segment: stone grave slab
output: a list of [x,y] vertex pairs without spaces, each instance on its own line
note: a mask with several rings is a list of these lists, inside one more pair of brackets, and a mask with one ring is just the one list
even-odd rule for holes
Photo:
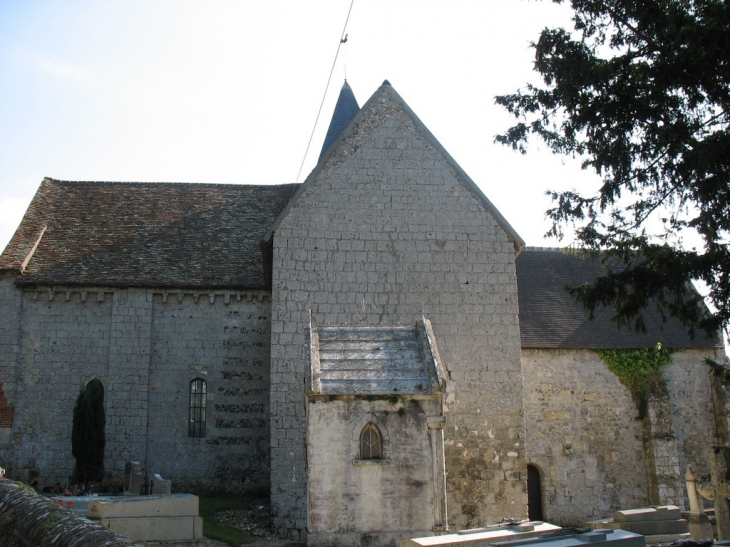
[[668,543],[689,537],[689,525],[686,519],[682,519],[682,512],[678,506],[668,505],[669,506],[649,507],[636,509],[615,511],[612,519],[587,522],[588,526],[595,529],[601,528],[606,529],[621,529],[645,536],[646,544]]
[[49,498],[53,500],[60,506],[79,512],[84,516],[86,516],[89,503],[96,501],[106,501],[114,499],[116,497],[114,496],[95,495],[79,496],[66,496],[54,495]]
[[515,525],[497,524],[476,529],[464,530],[457,533],[409,539],[400,542],[398,547],[415,547],[438,546],[461,547],[486,547],[496,541],[511,538],[523,538],[536,537],[543,534],[560,530],[560,527],[547,523],[535,521]]
[[143,518],[138,517],[134,518],[103,518],[99,521],[101,526],[114,531],[128,538],[134,542],[195,540],[203,538],[202,530],[203,519],[199,517],[171,517]]
[[494,547],[582,547],[588,545],[595,547],[645,547],[644,539],[641,535],[619,529],[611,530],[605,528],[582,533],[562,535],[563,534],[547,534],[542,537],[495,542],[490,545]]
[[190,541],[202,538],[202,519],[199,515],[199,498],[191,494],[172,494],[156,496],[139,496],[135,497],[125,496],[110,499],[93,501],[89,503],[86,514],[88,518],[98,521],[102,527],[113,530],[135,542],[152,541]]
[[89,502],[87,513],[87,517],[92,519],[115,518],[169,517],[192,516],[199,516],[199,500],[197,496],[190,494],[172,494],[164,496],[153,496],[121,497]]
[[676,520],[682,518],[680,507],[670,505],[665,506],[651,507],[627,510],[614,511],[614,522],[635,522],[658,521]]
[[612,522],[608,521],[599,523],[598,527],[609,529],[621,529],[646,536],[650,536],[659,535],[663,536],[689,533],[689,529],[688,522],[684,519],[676,519],[678,520],[656,521],[650,521],[642,522],[638,521],[630,522]]

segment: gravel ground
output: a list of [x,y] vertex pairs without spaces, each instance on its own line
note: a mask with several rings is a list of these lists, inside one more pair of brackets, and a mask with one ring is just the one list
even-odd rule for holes
[[244,510],[233,510],[223,511],[216,513],[216,520],[222,523],[239,529],[254,537],[255,541],[246,545],[261,547],[296,547],[301,544],[292,543],[286,540],[282,540],[274,537],[271,532],[271,518],[270,507],[267,505],[259,505],[250,509]]

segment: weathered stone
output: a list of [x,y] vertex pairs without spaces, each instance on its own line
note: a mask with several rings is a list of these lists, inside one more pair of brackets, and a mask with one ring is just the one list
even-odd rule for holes
[[199,516],[199,497],[189,494],[173,494],[168,496],[154,496],[120,497],[90,502],[87,509],[87,516],[93,519],[116,518],[157,517],[180,517]]
[[180,517],[128,518],[119,517],[115,518],[103,518],[99,521],[102,527],[116,532],[136,542],[159,541],[189,541],[203,538],[202,529],[203,519],[199,517]]
[[149,494],[156,495],[160,495],[171,494],[172,488],[172,481],[164,479],[160,474],[155,474],[149,478],[150,490]]
[[615,522],[621,523],[628,522],[640,522],[655,521],[676,520],[681,519],[681,511],[679,507],[670,505],[668,506],[649,507],[629,510],[621,510],[615,511],[613,517]]
[[516,526],[494,526],[471,530],[464,530],[456,534],[450,534],[409,539],[400,542],[399,547],[428,547],[437,546],[460,547],[486,547],[499,540],[534,538],[547,533],[558,531],[560,527],[548,523],[531,522],[528,528]]
[[[350,130],[309,177],[275,228],[273,243],[271,407],[272,503],[277,529],[304,529],[307,521],[306,508],[318,494],[311,483],[308,497],[305,440],[306,392],[311,384],[308,343],[310,320],[321,325],[348,325],[369,327],[412,324],[424,314],[430,319],[444,365],[451,375],[446,394],[444,434],[449,524],[458,528],[481,525],[509,515],[526,513],[523,401],[514,250],[519,243],[497,212],[387,84],[364,106]],[[506,474],[501,461],[512,450],[518,453],[511,473]],[[296,418],[286,424],[281,418]]]
[[143,479],[143,474],[141,468],[140,463],[136,461],[127,461],[125,465],[124,474],[124,493],[130,495],[137,496],[141,494],[141,491]]
[[[36,296],[36,288],[13,288],[11,276],[0,278],[0,312],[0,368],[3,390],[13,406],[25,409],[21,418],[14,421],[14,430],[0,429],[0,457],[13,477],[30,482],[38,476],[43,485],[66,484],[75,464],[71,451],[71,415],[80,384],[92,377],[101,380],[105,387],[106,439],[105,484],[122,484],[125,461],[139,459],[164,477],[174,477],[176,490],[235,494],[252,489],[266,489],[269,483],[268,427],[270,316],[270,297],[266,291],[230,291],[228,304],[221,293],[212,302],[191,290],[176,292],[168,298],[162,290],[109,288],[103,300],[83,296],[91,287],[55,287],[60,296],[52,300]],[[188,438],[189,381],[203,377],[208,385],[206,438]],[[18,319],[14,330],[3,327],[10,318]],[[3,436],[9,430],[24,442],[13,442],[13,435]],[[15,374],[15,363],[21,363],[22,373]],[[16,390],[15,378],[23,384]]]
[[492,543],[493,547],[527,547],[531,545],[538,544],[542,547],[583,547],[588,544],[594,547],[645,547],[644,537],[634,533],[623,530],[595,530],[590,532],[575,534],[567,534],[555,533],[554,537],[545,537],[534,540],[528,539],[524,540],[502,541]]

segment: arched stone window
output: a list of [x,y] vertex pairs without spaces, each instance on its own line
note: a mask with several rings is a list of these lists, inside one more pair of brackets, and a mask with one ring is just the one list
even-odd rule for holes
[[360,459],[364,460],[379,459],[383,458],[382,441],[382,437],[378,428],[372,422],[368,422],[363,428],[360,435]]
[[206,407],[207,385],[206,381],[202,379],[195,379],[190,382],[189,396],[189,409],[188,432],[188,437],[205,437],[206,433]]

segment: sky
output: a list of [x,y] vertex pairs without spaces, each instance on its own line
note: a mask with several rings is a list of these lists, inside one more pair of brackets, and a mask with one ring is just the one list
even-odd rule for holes
[[[277,184],[303,181],[315,165],[341,85],[346,77],[361,106],[386,78],[530,246],[557,246],[559,241],[542,239],[549,226],[543,215],[552,203],[544,194],[547,189],[588,188],[597,178],[570,159],[554,156],[537,142],[525,157],[494,142],[494,136],[509,127],[514,120],[494,102],[494,95],[512,93],[530,81],[537,82],[530,45],[544,27],[570,26],[570,9],[546,0],[355,0],[348,19],[350,0],[54,0],[0,0],[0,250],[6,246],[43,177],[76,180]],[[327,94],[325,90],[346,20],[347,41],[340,49]],[[323,98],[322,114],[314,127]]]

